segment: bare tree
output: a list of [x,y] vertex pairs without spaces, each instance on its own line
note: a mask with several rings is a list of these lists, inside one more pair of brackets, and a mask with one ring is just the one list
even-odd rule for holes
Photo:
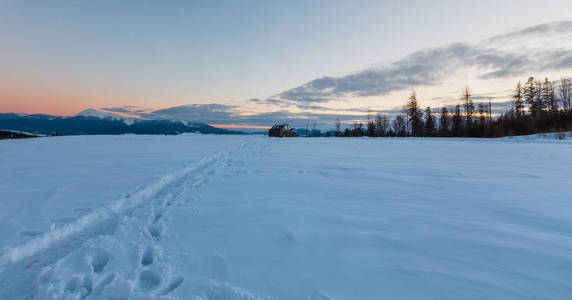
[[407,124],[404,116],[402,115],[397,115],[395,119],[393,121],[393,130],[396,136],[406,136],[407,134]]
[[488,110],[488,116],[489,124],[492,123],[492,105],[491,100],[489,97]]
[[336,131],[335,134],[338,138],[341,134],[341,123],[339,118],[337,118],[335,122],[335,127]]
[[571,97],[572,95],[572,78],[561,77],[561,83],[559,88],[560,100],[562,104],[563,109],[566,111],[571,111],[572,109]]
[[375,132],[376,136],[385,136],[389,126],[389,120],[387,116],[379,114],[378,113],[375,119]]

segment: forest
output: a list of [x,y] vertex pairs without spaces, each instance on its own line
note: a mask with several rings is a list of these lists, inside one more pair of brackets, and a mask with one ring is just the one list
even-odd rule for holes
[[459,99],[459,103],[453,106],[440,108],[435,110],[430,107],[423,108],[419,106],[417,93],[413,89],[400,114],[391,119],[386,115],[378,114],[373,118],[368,118],[367,124],[356,122],[350,127],[343,130],[340,120],[336,120],[334,131],[328,132],[327,136],[352,137],[360,136],[381,137],[402,137],[406,136],[421,137],[497,137],[572,130],[572,107],[571,103],[572,87],[572,78],[564,77],[558,82],[551,81],[547,78],[540,80],[530,76],[524,85],[519,82],[514,89],[511,98],[511,108],[503,114],[493,115],[491,101],[485,102],[474,102],[472,93],[469,87],[464,88]]

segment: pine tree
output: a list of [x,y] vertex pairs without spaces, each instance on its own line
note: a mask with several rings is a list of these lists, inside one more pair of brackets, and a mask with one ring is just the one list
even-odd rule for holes
[[534,81],[535,87],[535,92],[536,90],[535,99],[536,116],[539,117],[541,116],[544,109],[545,105],[542,98],[542,81],[538,80]]
[[367,130],[367,136],[372,137],[376,136],[375,135],[375,125],[373,121],[368,121]]
[[468,127],[472,122],[472,118],[474,113],[475,107],[473,102],[471,98],[472,95],[471,95],[469,87],[466,87],[463,92],[462,98],[463,100],[463,104],[465,112],[465,116],[467,125]]
[[440,111],[439,128],[440,136],[447,136],[449,132],[449,129],[451,122],[449,114],[447,107],[443,107]]
[[416,93],[413,89],[410,94],[409,100],[406,105],[405,108],[409,121],[411,128],[411,133],[413,136],[417,136],[421,135],[423,130],[422,117],[422,113],[419,108]]
[[547,77],[545,80],[542,85],[542,91],[541,93],[542,103],[544,103],[544,107],[551,113],[556,113],[558,109],[558,106],[556,98],[555,93],[554,87],[551,81],[549,81]]
[[486,105],[484,103],[479,103],[478,106],[479,122],[482,126],[483,125],[487,122],[486,121],[487,108]]
[[456,104],[454,112],[452,119],[452,133],[456,136],[461,136],[462,132],[462,119],[460,105]]
[[425,111],[425,136],[434,136],[435,134],[435,120],[430,107],[428,106]]
[[537,107],[535,99],[537,93],[536,90],[535,80],[534,77],[529,77],[523,89],[524,99],[525,103],[529,106],[529,110],[532,116],[535,116],[537,111]]
[[515,91],[512,98],[513,107],[516,114],[516,116],[518,119],[522,115],[523,105],[524,107],[523,92],[522,87],[520,82],[519,82],[516,87]]
[[352,136],[359,137],[363,136],[363,125],[362,123],[354,122],[352,131],[351,132]]

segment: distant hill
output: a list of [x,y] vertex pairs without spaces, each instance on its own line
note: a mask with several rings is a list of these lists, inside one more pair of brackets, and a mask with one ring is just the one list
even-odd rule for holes
[[39,114],[28,115],[11,113],[0,113],[0,129],[32,133],[37,134],[48,135],[56,133],[60,135],[104,135],[127,134],[164,134],[171,135],[192,132],[206,134],[245,134],[238,131],[232,131],[213,127],[203,123],[195,123],[182,121],[164,120],[143,120],[123,117],[118,115],[102,113],[96,110],[87,110],[75,116],[68,117]]
[[14,131],[0,130],[0,140],[3,139],[13,139],[32,138],[39,137],[38,135],[34,135],[26,133]]

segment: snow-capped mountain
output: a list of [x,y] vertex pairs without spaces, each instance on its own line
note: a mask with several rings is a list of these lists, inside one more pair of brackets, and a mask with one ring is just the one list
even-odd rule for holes
[[135,118],[125,117],[114,113],[106,112],[91,108],[84,110],[74,116],[92,117],[101,118],[109,118],[115,120],[121,120],[126,123],[125,124],[129,126],[133,124],[134,123],[136,119]]
[[93,109],[89,109],[83,111],[76,115],[72,116],[57,116],[41,114],[25,115],[13,113],[0,113],[0,129],[15,131],[21,131],[36,134],[48,135],[52,134],[65,135],[99,135],[122,134],[172,134],[191,133],[214,134],[241,134],[242,132],[227,130],[210,126],[208,124],[188,122],[173,120],[155,120],[139,119],[124,117],[116,114],[103,112]]

